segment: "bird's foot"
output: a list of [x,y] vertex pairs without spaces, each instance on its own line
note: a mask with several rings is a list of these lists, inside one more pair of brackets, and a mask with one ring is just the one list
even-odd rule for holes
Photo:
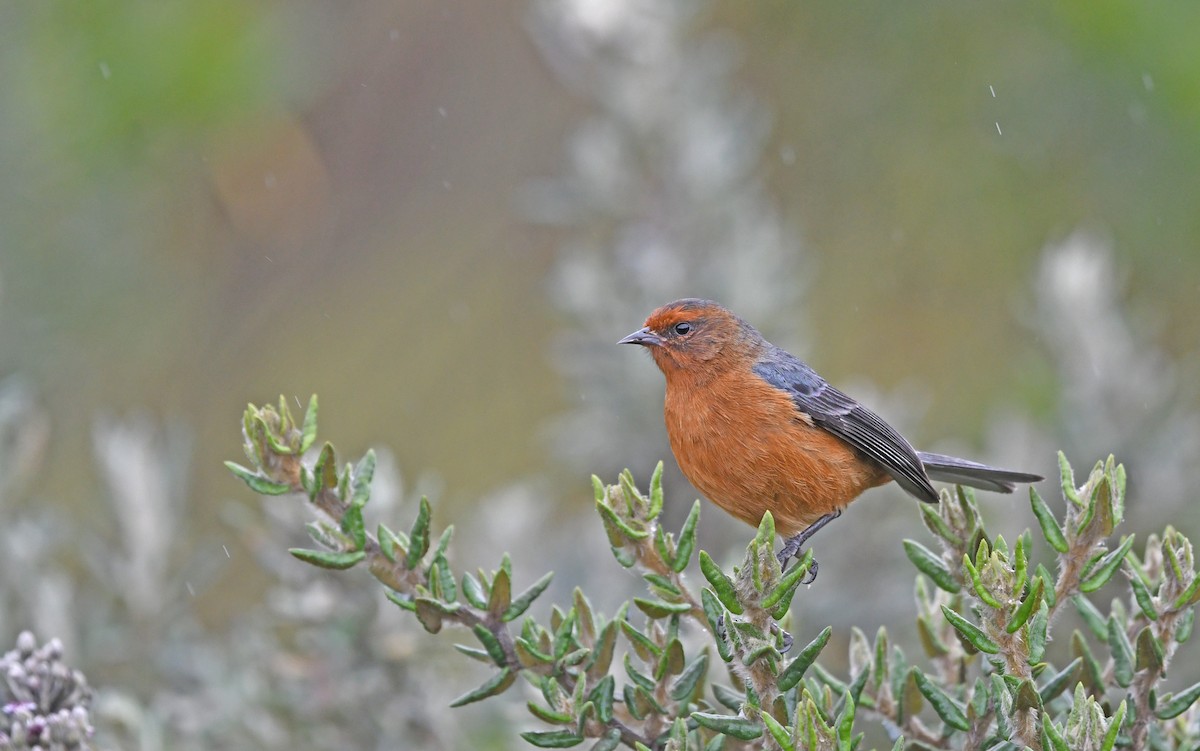
[[[782,572],[787,573],[793,559],[799,560],[803,554],[802,546],[805,541],[799,534],[787,539],[777,555],[777,559],[781,567]],[[814,558],[810,561],[809,569],[801,583],[808,585],[815,581],[819,568],[819,562]]]
[[[794,558],[800,558],[805,544],[813,535],[829,523],[839,517],[842,513],[840,509],[824,515],[800,532],[787,539],[777,555],[777,559],[785,572],[790,560]],[[819,567],[818,562],[813,558],[803,583],[807,585],[815,581]]]
[[[786,654],[793,647],[794,640],[791,634],[780,627],[778,623],[772,623],[772,633],[778,632],[782,638],[782,643],[780,647],[780,652]],[[724,614],[718,617],[714,637],[722,642],[728,637]]]
[[772,624],[772,632],[778,630],[782,637],[782,643],[780,647],[780,652],[785,654],[790,651],[791,647],[793,646],[794,640],[791,634],[775,623],[776,624]]

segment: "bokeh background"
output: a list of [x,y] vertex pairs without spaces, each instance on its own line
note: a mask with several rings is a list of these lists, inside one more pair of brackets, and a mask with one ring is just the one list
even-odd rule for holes
[[[101,2],[0,5],[0,541],[0,644],[25,627],[59,639],[97,687],[98,744],[105,748],[509,748],[507,723],[528,724],[518,704],[450,711],[444,705],[483,676],[393,611],[364,577],[316,575],[285,556],[306,517],[295,498],[258,502],[220,467],[240,455],[239,415],[246,402],[321,395],[321,434],[350,457],[376,445],[385,457],[372,510],[402,527],[421,492],[434,498],[436,525],[457,525],[456,565],[495,567],[502,550],[516,551],[518,580],[555,568],[559,601],[579,582],[608,607],[639,592],[638,580],[615,566],[591,510],[589,476],[631,467],[642,480],[665,459],[669,511],[678,522],[696,494],[674,469],[661,424],[661,377],[643,353],[612,345],[659,303],[690,294],[718,298],[903,428],[917,444],[1052,474],[1059,448],[1083,469],[1112,452],[1130,468],[1130,530],[1200,530],[1200,408],[1196,343],[1200,338],[1200,5],[1123,0],[993,3],[688,2],[684,0],[508,0],[492,2]],[[890,626],[912,599],[899,539],[924,535],[914,505],[892,488],[872,492],[818,539],[822,578],[795,606],[796,629]],[[706,505],[701,544],[733,558],[750,532]],[[1031,523],[1024,500],[985,497],[993,523],[1015,532]]]

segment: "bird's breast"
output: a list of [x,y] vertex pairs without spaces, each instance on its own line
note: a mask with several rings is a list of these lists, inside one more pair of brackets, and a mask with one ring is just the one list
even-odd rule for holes
[[885,482],[888,476],[878,466],[857,454],[849,445],[819,427],[797,409],[789,394],[753,376],[726,375],[701,386],[668,382],[665,404],[665,421],[672,449],[683,473],[708,498],[739,519],[756,526],[766,510],[771,510],[780,533],[793,535],[823,515],[845,506],[867,488]]

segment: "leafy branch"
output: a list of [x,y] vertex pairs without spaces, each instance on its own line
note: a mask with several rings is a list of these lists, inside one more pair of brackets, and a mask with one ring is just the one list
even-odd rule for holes
[[[698,589],[688,581],[701,507],[696,501],[678,533],[662,527],[661,463],[643,495],[627,470],[610,486],[593,476],[595,506],[617,562],[642,573],[649,593],[624,604],[609,618],[596,611],[577,587],[568,606],[554,606],[543,623],[528,612],[552,579],[549,573],[516,593],[508,554],[495,570],[456,573],[448,557],[453,527],[434,537],[427,499],[405,533],[382,525],[368,532],[363,519],[375,465],[373,452],[341,468],[330,443],[315,452],[318,402],[314,396],[302,420],[296,422],[283,399],[277,408],[248,406],[242,425],[249,468],[228,462],[229,469],[259,494],[303,494],[320,515],[307,529],[318,548],[291,550],[302,562],[337,570],[364,566],[384,587],[385,595],[434,634],[453,624],[470,633],[475,643],[455,645],[460,652],[495,668],[489,680],[452,702],[460,706],[504,693],[524,678],[528,711],[548,728],[521,734],[533,746],[561,749],[592,740],[592,749],[719,749],[730,743],[753,749],[852,751],[860,746],[868,722],[882,729],[894,749],[1182,749],[1200,743],[1200,684],[1169,694],[1161,684],[1176,650],[1190,637],[1200,589],[1191,542],[1174,528],[1149,537],[1139,558],[1132,535],[1110,539],[1125,517],[1125,471],[1111,458],[1095,466],[1081,487],[1060,454],[1063,519],[1031,488],[1031,511],[1053,560],[1037,563],[1034,536],[1026,529],[1011,543],[987,533],[972,491],[960,487],[921,513],[940,550],[906,539],[903,547],[917,570],[917,630],[927,663],[913,665],[882,627],[873,640],[854,627],[849,636],[849,676],[837,677],[817,661],[833,635],[828,626],[792,653],[788,612],[812,557],[783,572],[774,555],[774,519],[766,513],[740,564],[728,572],[703,550],[696,556],[706,585]],[[1086,626],[1071,633],[1069,663],[1057,668],[1045,655],[1053,626],[1066,601],[1071,601]],[[1122,579],[1130,594],[1103,614],[1092,601],[1099,590]],[[710,653],[715,650],[733,685],[711,681]]]

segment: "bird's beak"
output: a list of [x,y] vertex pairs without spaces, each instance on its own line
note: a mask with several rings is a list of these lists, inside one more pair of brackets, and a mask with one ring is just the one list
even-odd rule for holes
[[628,335],[617,342],[619,344],[636,344],[644,346],[659,346],[663,344],[663,340],[648,327],[645,327]]

